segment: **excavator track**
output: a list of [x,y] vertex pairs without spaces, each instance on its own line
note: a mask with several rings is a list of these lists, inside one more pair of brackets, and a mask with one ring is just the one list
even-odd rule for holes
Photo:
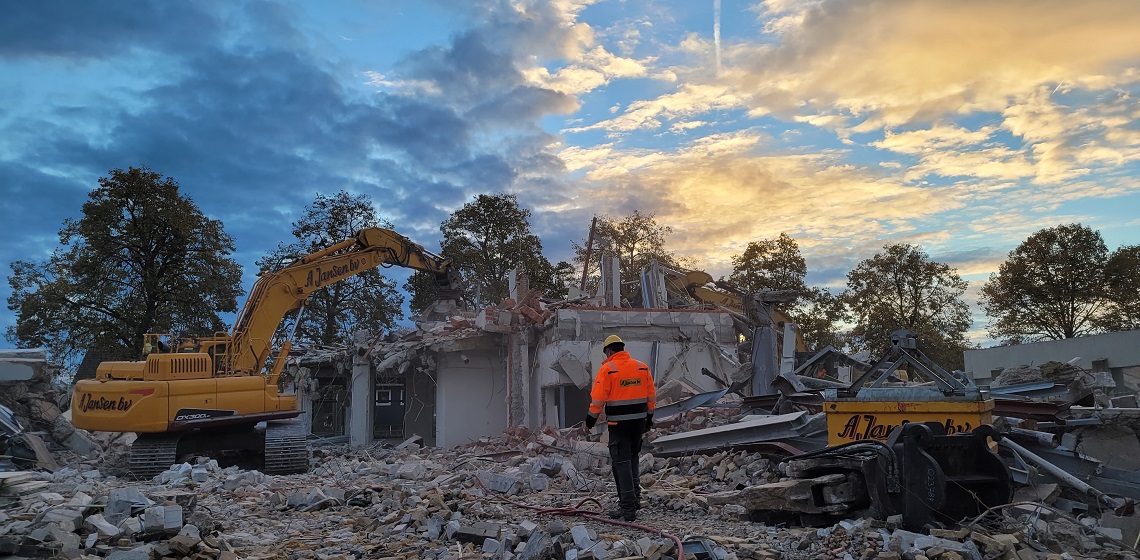
[[166,434],[139,434],[130,451],[129,466],[130,473],[135,477],[141,479],[150,479],[169,469],[176,462],[178,445],[181,434]]
[[264,457],[264,473],[274,475],[299,474],[307,472],[309,467],[306,426],[299,418],[287,421],[275,421],[267,423],[265,430]]

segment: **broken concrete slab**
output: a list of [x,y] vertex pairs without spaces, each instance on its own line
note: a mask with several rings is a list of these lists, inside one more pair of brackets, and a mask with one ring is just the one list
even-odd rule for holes
[[0,382],[15,381],[28,381],[38,378],[49,377],[47,357],[47,350],[43,348],[35,349],[8,349],[0,350]]
[[584,389],[591,386],[593,379],[593,375],[586,365],[567,350],[564,350],[553,362],[551,367],[568,378],[574,385],[580,389]]
[[744,444],[808,436],[820,433],[826,429],[826,418],[824,414],[809,415],[804,410],[793,413],[769,416],[758,416],[751,420],[681,433],[662,436],[653,440],[652,445],[655,454],[662,455],[689,453],[707,449],[722,448],[736,444]]
[[454,536],[457,541],[475,544],[481,546],[484,541],[488,539],[499,539],[501,535],[502,525],[497,523],[481,522],[477,522],[470,525],[460,525]]

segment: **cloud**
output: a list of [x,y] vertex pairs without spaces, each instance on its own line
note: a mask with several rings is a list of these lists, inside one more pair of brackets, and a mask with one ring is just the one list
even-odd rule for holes
[[1075,4],[1034,2],[1027,0],[997,3],[975,0],[948,3],[934,0],[874,0],[857,2],[834,1],[808,4],[800,10],[781,5],[772,12],[786,15],[776,46],[757,45],[731,62],[735,71],[727,79],[754,96],[751,102],[794,115],[800,108],[835,109],[856,122],[865,119],[880,126],[894,126],[949,115],[983,111],[1002,111],[1012,99],[1027,97],[1043,84],[1054,86],[1063,81],[1098,89],[1136,81],[1127,70],[1140,54],[1140,45],[1129,38],[1140,19],[1140,6],[1107,0]]
[[1138,110],[1130,96],[1117,94],[1100,98],[1096,102],[1074,108],[1060,104],[1044,86],[1033,94],[1003,110],[1003,128],[1020,137],[1029,145],[1037,164],[1035,182],[1042,184],[1055,184],[1088,174],[1091,167],[1110,167],[1140,160],[1140,139],[1133,113]]
[[981,144],[990,139],[996,128],[992,126],[976,130],[971,130],[958,126],[941,125],[925,129],[895,133],[888,130],[883,140],[871,143],[872,146],[904,154],[917,154],[928,153],[939,149],[954,148],[969,148]]
[[429,81],[415,80],[388,79],[384,74],[372,71],[367,71],[363,74],[369,79],[365,82],[371,86],[379,88],[392,90],[396,93],[402,95],[414,95],[419,94],[438,95],[442,92],[435,83]]
[[598,46],[586,52],[579,58],[577,63],[561,67],[553,74],[545,67],[537,66],[526,69],[524,73],[528,81],[539,86],[571,95],[579,95],[590,92],[609,83],[615,79],[644,77],[649,75],[649,70],[654,59],[650,58],[639,60],[617,56]]
[[713,85],[692,85],[686,84],[680,86],[675,93],[664,95],[652,100],[636,101],[628,105],[623,113],[616,118],[585,126],[568,128],[563,132],[574,133],[600,129],[615,133],[628,132],[643,128],[656,128],[662,125],[662,120],[682,118],[715,110],[737,107],[741,101],[727,87]]
[[962,203],[943,194],[940,189],[908,186],[898,177],[884,176],[881,172],[844,164],[837,153],[771,156],[761,154],[766,137],[754,131],[714,135],[690,142],[672,153],[641,149],[619,149],[612,144],[591,149],[567,148],[560,153],[568,168],[582,171],[592,200],[621,216],[636,210],[657,215],[658,222],[674,227],[669,248],[683,255],[701,255],[702,265],[726,274],[730,256],[741,252],[748,241],[775,237],[785,231],[797,239],[807,255],[822,259],[839,255],[849,262],[852,255],[875,249],[907,229],[912,216],[933,216],[960,207]]
[[[224,33],[206,25],[189,50],[168,48],[179,34],[163,32],[165,17],[180,10],[159,2],[133,4],[126,22],[157,29],[116,47],[84,48],[100,41],[99,33],[118,29],[111,20],[122,10],[90,15],[90,27],[79,26],[67,16],[55,28],[53,4],[33,3],[44,9],[20,21],[42,21],[49,40],[5,38],[0,56],[55,56],[64,64],[98,55],[117,65],[136,63],[133,48],[154,48],[147,62],[168,69],[140,82],[115,75],[82,106],[58,103],[48,95],[39,111],[0,120],[0,177],[5,193],[21,193],[21,211],[10,216],[10,234],[0,254],[5,263],[20,258],[43,258],[53,242],[44,239],[45,227],[57,229],[64,216],[78,216],[85,193],[112,168],[145,165],[176,180],[209,216],[221,219],[237,244],[236,258],[251,271],[253,261],[289,237],[289,226],[317,194],[343,189],[368,195],[396,228],[426,246],[435,247],[440,222],[477,192],[521,191],[548,205],[562,204],[566,195],[538,196],[540,186],[564,193],[550,178],[565,169],[549,150],[557,139],[541,130],[539,121],[547,115],[571,112],[577,107],[574,97],[529,83],[519,69],[528,60],[524,43],[555,45],[555,52],[569,53],[589,35],[589,28],[559,23],[587,2],[536,3],[534,9],[546,15],[536,20],[503,3],[447,43],[411,52],[391,68],[364,69],[351,75],[371,77],[384,90],[367,97],[341,82],[342,70],[317,55],[298,30],[298,15],[274,5],[250,5],[233,14],[234,29]],[[628,72],[617,59],[607,62],[610,72]],[[581,49],[580,57],[603,61],[600,54]],[[34,11],[22,4],[17,13]],[[125,28],[114,37],[131,36]]]
[[[567,134],[601,129],[615,134],[674,127],[716,111],[744,109],[753,120],[768,116],[788,123],[805,123],[835,133],[838,140],[857,146],[859,135],[871,135],[870,146],[919,158],[907,179],[916,182],[928,177],[973,177],[981,179],[1028,180],[1040,185],[1055,185],[1140,159],[1140,106],[1133,98],[1140,80],[1140,43],[1131,38],[1140,21],[1140,5],[1103,0],[1079,4],[1019,0],[1011,2],[912,0],[867,0],[856,2],[822,0],[809,2],[769,1],[756,8],[764,34],[756,40],[725,44],[723,70],[717,75],[708,71],[714,46],[708,38],[691,32],[678,41],[672,51],[688,58],[656,72],[679,76],[678,90],[628,104],[617,117],[567,128]],[[986,119],[983,125],[970,128],[953,122],[971,115]]]
[[669,130],[674,133],[681,134],[685,133],[687,131],[711,124],[706,121],[696,120],[694,121],[687,121],[674,123]]
[[160,50],[186,49],[200,43],[216,40],[223,27],[220,19],[203,9],[207,3],[155,2],[133,2],[128,4],[111,0],[91,0],[76,3],[62,0],[43,0],[34,2],[19,2],[4,6],[4,17],[0,19],[0,58],[53,58],[85,61],[117,55],[136,48]]

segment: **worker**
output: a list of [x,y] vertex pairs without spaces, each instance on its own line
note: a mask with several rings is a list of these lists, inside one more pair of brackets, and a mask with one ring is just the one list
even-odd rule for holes
[[633,359],[625,349],[625,343],[616,335],[610,335],[603,342],[603,351],[606,356],[595,377],[588,414],[585,421],[586,429],[593,429],[604,409],[609,433],[609,449],[613,474],[617,489],[619,507],[608,513],[611,518],[636,521],[636,510],[640,508],[640,493],[638,457],[642,444],[642,435],[652,427],[656,398],[654,381],[648,366],[644,363]]

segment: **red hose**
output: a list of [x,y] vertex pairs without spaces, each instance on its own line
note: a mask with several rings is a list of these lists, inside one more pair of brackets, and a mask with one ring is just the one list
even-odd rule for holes
[[[612,519],[598,511],[584,510],[580,508],[585,504],[591,502],[601,508],[601,504],[597,499],[589,497],[582,499],[575,507],[547,508],[521,503],[499,495],[492,495],[498,499],[519,507],[536,511],[542,514],[573,516],[578,516],[604,523],[633,528],[672,539],[677,547],[677,560],[683,560],[684,556],[682,543],[679,538],[667,532],[644,525]],[[476,475],[475,479],[484,490],[491,492]]]

